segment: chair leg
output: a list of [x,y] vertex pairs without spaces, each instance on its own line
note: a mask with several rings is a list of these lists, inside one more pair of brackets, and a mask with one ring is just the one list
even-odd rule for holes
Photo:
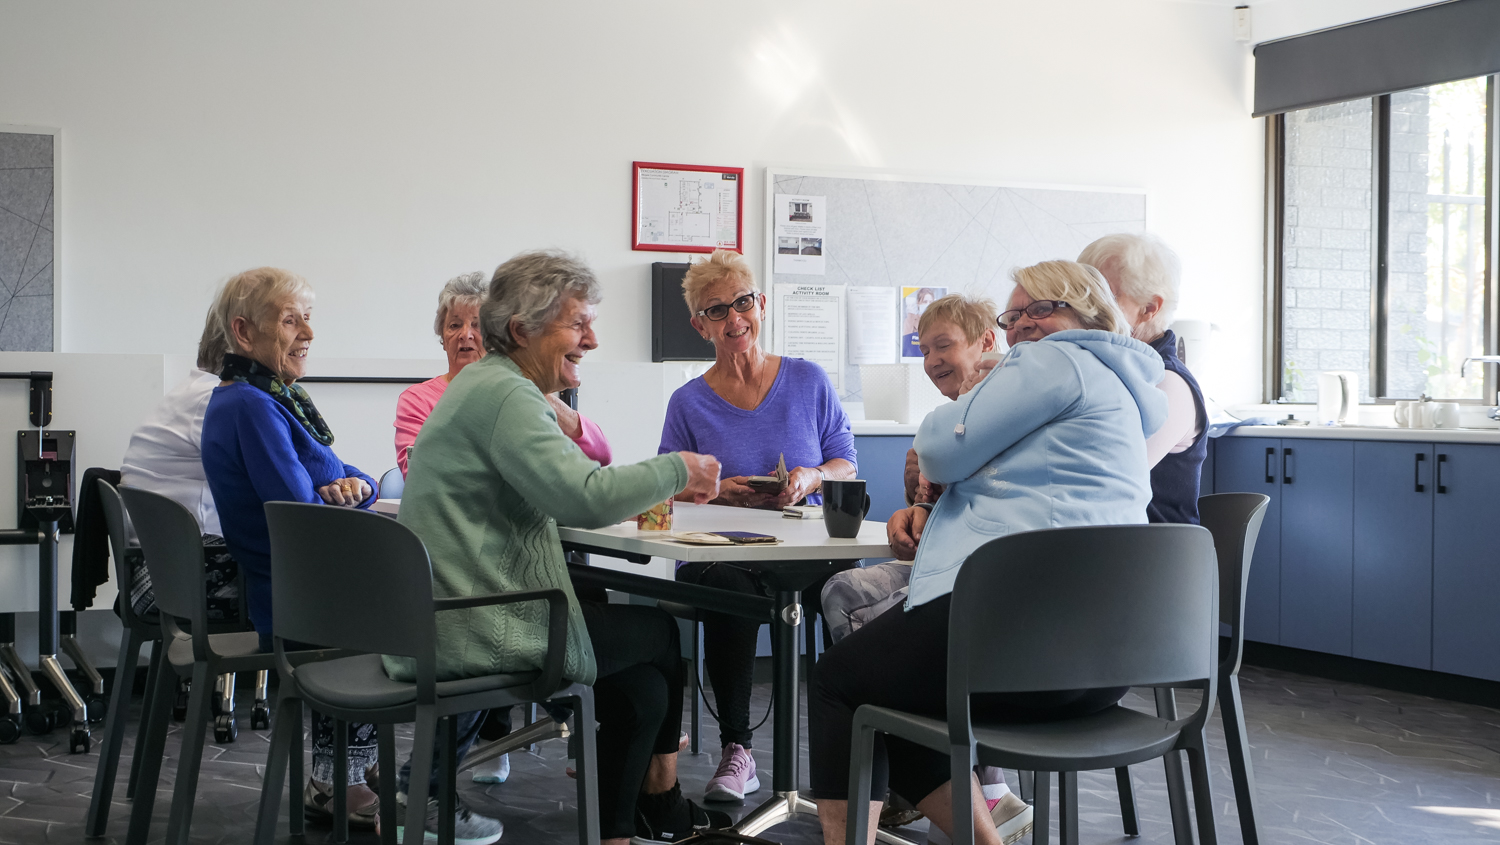
[[[300,710],[300,700],[294,699],[284,691],[278,700],[263,781],[254,839],[254,845],[273,845],[280,805],[281,790],[286,786],[287,772],[294,745],[296,754],[301,754],[301,744],[298,737],[293,736],[293,730],[300,734],[301,729]],[[293,782],[293,789],[300,789],[301,784]]]
[[332,842],[343,844],[348,841],[347,790],[348,778],[348,750],[347,746],[348,726],[347,721],[335,719],[334,724],[334,750],[332,790]]
[[403,840],[403,845],[419,845],[423,842],[427,801],[429,797],[429,776],[433,762],[436,740],[437,719],[433,707],[418,705],[416,714],[414,738],[411,755],[411,772]]
[[168,826],[166,845],[188,845],[190,828],[205,735],[210,726],[212,702],[212,680],[206,663],[195,663],[193,667],[192,684],[187,717],[183,728],[177,774]]
[[[166,737],[177,679],[176,673],[163,656],[152,695],[152,708],[142,716],[146,728],[143,739],[136,747],[135,754],[142,758],[126,841],[128,845],[144,845],[148,838],[155,801]],[[165,654],[165,643],[159,649]]]
[[1115,769],[1124,834],[1133,837],[1140,835],[1139,820],[1129,767],[1123,766]]
[[1077,773],[1073,771],[1059,772],[1059,799],[1058,803],[1059,835],[1060,845],[1079,845],[1078,813]]
[[[1217,836],[1212,793],[1205,749],[1206,745],[1201,745],[1188,749],[1189,767],[1193,782],[1193,794],[1198,824],[1199,842],[1203,845],[1217,845]],[[1206,737],[1200,737],[1198,742],[1205,743]]]
[[114,684],[110,699],[105,740],[100,750],[92,796],[86,818],[85,835],[90,838],[103,836],[107,823],[119,759],[129,713],[129,706],[135,671],[144,637],[132,627],[125,630],[116,664]]
[[[1182,755],[1175,751],[1164,754],[1163,759],[1175,845],[1194,845],[1191,815],[1188,806],[1187,790],[1182,765]],[[1169,688],[1154,689],[1158,717],[1175,720],[1177,716],[1174,691]]]
[[1220,677],[1219,701],[1226,740],[1231,774],[1243,841],[1244,845],[1259,845],[1256,800],[1256,792],[1244,715],[1243,703],[1236,674],[1223,673]]
[[976,837],[971,781],[975,755],[973,745],[952,745],[950,749],[951,805],[951,839],[954,845],[974,845]]
[[1052,773],[1038,771],[1033,773],[1034,780],[1033,835],[1032,845],[1048,845],[1050,838],[1050,795]]
[[440,771],[440,781],[438,821],[438,845],[454,845],[456,837],[456,775],[457,753],[457,716],[448,716],[440,721],[438,731]]
[[817,652],[816,615],[810,613],[805,615],[802,621],[804,629],[805,684],[806,691],[810,694],[814,688],[816,673]]
[[166,648],[161,639],[154,639],[152,643],[145,691],[143,697],[140,722],[138,729],[125,796],[127,800],[133,799],[143,757],[140,751],[144,748],[149,721],[148,716],[157,705],[156,691],[158,674],[165,658]]
[[295,709],[290,733],[291,751],[288,762],[289,833],[293,836],[301,836],[305,833],[304,771],[305,729],[303,716],[306,710],[301,699],[294,699]]
[[1034,799],[1035,772],[1021,770],[1017,770],[1017,790],[1021,799],[1028,804],[1032,803]]
[[388,724],[378,727],[378,762],[382,773],[392,773],[381,777],[379,799],[379,815],[382,845],[396,845],[396,775],[397,770],[394,736],[395,725]]
[[579,812],[579,838],[581,845],[592,845],[600,841],[598,806],[598,778],[594,708],[594,701],[591,689],[586,689],[574,699],[574,736],[578,738],[578,751],[575,756],[576,783]]
[[870,841],[869,814],[867,810],[868,799],[872,786],[875,729],[862,722],[856,710],[852,731],[851,763],[846,818],[846,843],[856,843],[862,845]]
[[701,754],[701,731],[703,700],[703,692],[700,685],[703,674],[702,635],[701,623],[693,619],[690,626],[692,630],[691,663],[693,677],[690,684],[692,709],[691,722],[690,750],[693,755]]

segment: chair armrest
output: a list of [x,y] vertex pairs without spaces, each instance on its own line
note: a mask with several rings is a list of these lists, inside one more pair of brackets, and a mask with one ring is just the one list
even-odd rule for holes
[[547,589],[525,590],[465,597],[434,599],[435,611],[443,611],[533,601],[546,601],[548,605],[548,650],[541,676],[533,685],[538,695],[546,695],[557,689],[562,682],[566,652],[566,643],[569,609],[567,596],[561,589]]

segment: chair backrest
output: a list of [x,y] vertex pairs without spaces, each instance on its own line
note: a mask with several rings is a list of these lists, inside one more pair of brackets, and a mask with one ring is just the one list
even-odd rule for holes
[[115,486],[103,479],[98,479],[97,484],[110,545],[116,584],[119,592],[119,613],[124,624],[129,627],[148,624],[135,613],[131,592],[132,575],[125,556],[129,547],[125,525],[125,507]]
[[202,660],[206,655],[208,630],[204,559],[200,527],[194,515],[176,501],[156,493],[124,486],[118,491],[134,525],[151,579],[157,608],[163,615],[164,625],[173,627],[169,616],[190,622],[195,644],[195,656]]
[[1229,626],[1230,648],[1227,656],[1231,663],[1230,670],[1237,671],[1243,644],[1243,614],[1250,567],[1256,542],[1270,498],[1258,493],[1225,493],[1201,497],[1198,501],[1201,525],[1213,534],[1219,568],[1220,620]]
[[378,494],[381,499],[400,499],[404,489],[404,476],[398,466],[385,472],[380,479]]
[[1196,686],[1213,681],[1217,664],[1217,573],[1212,536],[1206,529],[1190,525],[1131,525],[1051,529],[1014,534],[985,543],[963,563],[952,592],[949,629],[949,708],[974,693],[1050,691],[1175,684]]
[[424,661],[431,672],[435,664],[435,632],[431,566],[425,547],[409,528],[379,514],[340,507],[286,502],[269,502],[264,505],[270,537],[273,631],[278,638],[325,647],[405,656],[417,659],[420,676]]

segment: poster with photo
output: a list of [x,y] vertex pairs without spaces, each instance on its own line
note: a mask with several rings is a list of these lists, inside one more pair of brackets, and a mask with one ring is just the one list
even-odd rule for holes
[[774,233],[775,243],[774,272],[780,274],[825,275],[826,197],[776,194],[774,198]]
[[920,362],[922,357],[917,340],[918,323],[921,315],[931,303],[948,294],[948,287],[914,286],[902,286],[901,291],[901,317],[899,333],[899,343],[902,362]]

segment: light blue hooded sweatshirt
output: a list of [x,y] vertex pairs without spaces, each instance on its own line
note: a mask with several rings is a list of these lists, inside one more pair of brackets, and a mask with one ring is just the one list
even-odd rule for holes
[[926,416],[914,442],[923,475],[931,481],[947,485],[923,530],[912,571],[906,610],[951,593],[961,564],[977,547],[997,537],[1030,530],[1077,526],[1144,523],[1152,493],[1144,441],[1167,420],[1167,399],[1156,386],[1165,373],[1162,358],[1151,346],[1126,336],[1098,330],[1066,330],[1014,346],[999,365],[970,392]]

